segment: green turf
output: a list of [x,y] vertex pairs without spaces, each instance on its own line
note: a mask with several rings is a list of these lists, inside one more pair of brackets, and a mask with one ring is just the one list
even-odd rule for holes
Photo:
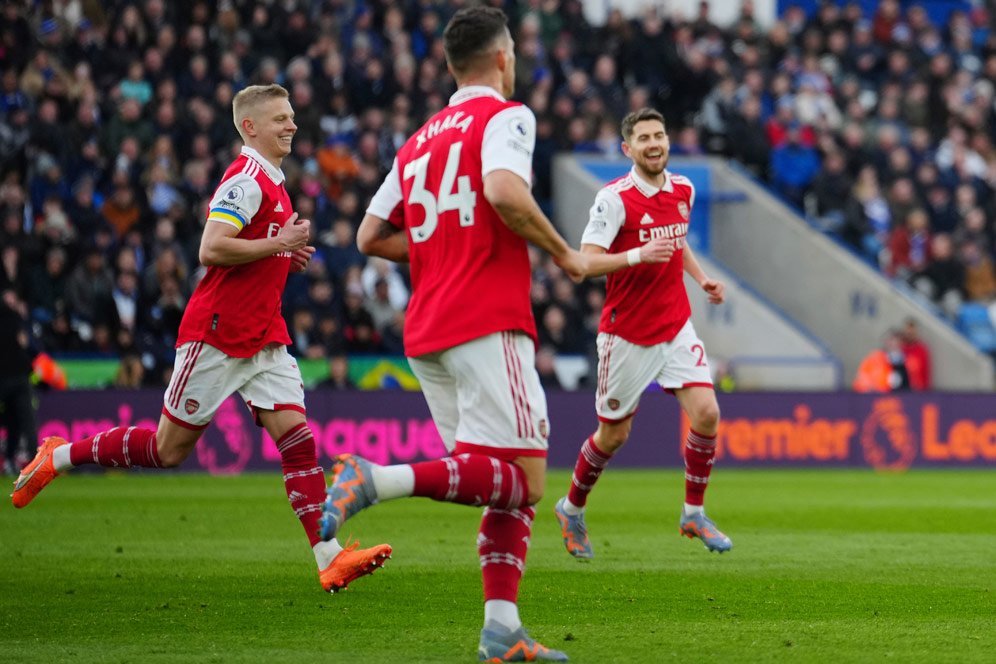
[[[597,554],[593,563],[579,563],[565,554],[550,508],[569,480],[566,472],[555,472],[537,520],[521,600],[521,615],[535,637],[567,651],[575,662],[702,662],[993,661],[996,639],[996,476],[991,472],[920,472],[889,476],[857,471],[719,471],[709,492],[710,512],[736,543],[732,553],[719,556],[676,534],[682,480],[679,472],[616,470],[606,473],[591,501],[588,520]],[[311,557],[276,474],[224,478],[147,474],[61,477],[24,512],[0,506],[0,662],[100,661],[419,662],[474,662],[482,612],[475,540],[479,510],[416,499],[378,505],[345,527],[367,544],[389,540],[396,552],[386,569],[333,597],[319,592]]]

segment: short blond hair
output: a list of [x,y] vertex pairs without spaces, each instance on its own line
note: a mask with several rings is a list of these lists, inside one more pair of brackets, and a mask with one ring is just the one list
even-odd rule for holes
[[237,93],[233,100],[233,120],[239,134],[245,139],[241,123],[244,118],[249,116],[255,108],[265,101],[276,98],[289,99],[289,93],[285,88],[277,84],[255,85],[247,87]]

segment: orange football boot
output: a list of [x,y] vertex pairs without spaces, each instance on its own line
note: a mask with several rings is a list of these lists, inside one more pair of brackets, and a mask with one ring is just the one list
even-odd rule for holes
[[326,592],[335,593],[347,588],[348,584],[363,576],[371,574],[377,569],[383,566],[387,559],[391,557],[392,549],[390,545],[384,544],[365,549],[358,549],[359,541],[347,545],[332,561],[328,566],[319,572],[319,576],[322,587]]
[[14,485],[14,490],[11,496],[14,508],[22,508],[29,504],[38,494],[45,487],[58,475],[53,463],[52,454],[56,448],[68,444],[66,440],[60,437],[52,436],[44,439],[33,460],[23,469]]

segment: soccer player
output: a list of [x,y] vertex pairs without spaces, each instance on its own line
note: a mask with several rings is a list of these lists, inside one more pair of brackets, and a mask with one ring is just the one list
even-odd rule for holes
[[178,336],[175,370],[165,395],[161,418],[156,431],[134,427],[114,428],[71,444],[59,437],[46,437],[36,456],[17,479],[12,497],[14,507],[26,507],[54,477],[82,464],[96,464],[107,467],[175,468],[185,460],[224,400],[237,390],[280,450],[286,492],[312,546],[324,590],[335,592],[381,565],[392,551],[386,544],[363,550],[319,539],[319,520],[326,486],[323,471],[318,464],[314,439],[306,421],[302,380],[296,361],[285,349],[290,340],[281,311],[281,296],[290,270],[304,270],[315,248],[308,246],[310,221],[297,218],[284,184],[281,162],[291,151],[292,140],[297,129],[287,91],[279,85],[249,86],[233,98],[234,122],[245,144],[239,157],[229,166],[212,200],[198,255],[207,269],[184,312]]
[[596,395],[597,430],[584,443],[578,456],[568,495],[557,502],[555,509],[567,551],[576,558],[587,559],[594,557],[583,514],[587,497],[615,452],[627,441],[642,392],[653,381],[675,395],[690,421],[690,431],[684,445],[685,477],[685,501],[680,520],[680,534],[701,539],[710,551],[726,552],[733,544],[704,513],[703,500],[713,462],[720,414],[704,347],[690,320],[690,307],[683,281],[683,271],[692,276],[715,305],[724,301],[724,284],[707,276],[685,240],[696,192],[688,178],[666,171],[670,149],[662,114],[646,107],[626,116],[622,123],[623,152],[634,162],[630,173],[611,182],[597,193],[582,240],[582,254],[631,253],[652,238],[665,238],[675,243],[675,256],[667,263],[632,267],[609,275],[597,342],[599,362]]
[[[536,330],[530,304],[530,271],[526,240],[547,251],[573,279],[583,278],[589,261],[567,244],[540,210],[530,192],[536,118],[526,106],[507,100],[514,88],[515,55],[505,15],[496,8],[477,7],[458,10],[446,27],[443,38],[448,67],[459,85],[448,106],[428,120],[399,150],[391,171],[372,200],[357,235],[362,252],[396,261],[410,260],[413,287],[404,330],[405,350],[445,445],[452,457],[412,465],[380,466],[351,455],[340,457],[323,516],[323,536],[333,537],[346,519],[376,502],[412,496],[485,507],[477,542],[486,602],[478,656],[484,661],[565,660],[567,656],[532,640],[522,627],[516,603],[536,504],[544,489],[549,424],[545,397],[534,366]],[[667,260],[672,250],[662,241],[642,250],[645,260]],[[624,257],[599,257],[617,267],[627,264]]]

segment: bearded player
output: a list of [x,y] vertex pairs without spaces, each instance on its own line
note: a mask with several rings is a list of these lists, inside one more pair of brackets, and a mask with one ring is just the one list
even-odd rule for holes
[[26,507],[53,478],[85,463],[118,468],[173,468],[183,463],[223,402],[237,390],[253,413],[257,424],[265,428],[280,450],[284,484],[290,503],[306,532],[318,566],[320,582],[326,591],[335,592],[381,565],[392,552],[387,544],[360,551],[355,543],[345,550],[335,539],[325,542],[319,538],[319,520],[326,490],[323,470],[318,464],[315,442],[306,420],[302,379],[296,360],[286,351],[290,339],[281,311],[281,297],[290,270],[303,271],[315,249],[308,245],[310,221],[298,219],[285,186],[281,163],[291,151],[292,140],[297,129],[287,91],[279,85],[249,86],[233,98],[234,122],[245,144],[239,157],[229,166],[212,200],[198,255],[207,269],[184,312],[178,335],[175,369],[165,395],[161,418],[156,431],[134,427],[114,428],[71,444],[59,437],[46,437],[36,456],[17,479],[12,497],[14,507]]
[[555,509],[566,548],[575,558],[590,559],[594,554],[584,518],[586,499],[615,452],[627,441],[642,392],[654,381],[676,396],[692,427],[684,444],[685,500],[680,519],[680,534],[701,540],[710,551],[728,552],[733,542],[705,515],[703,501],[713,463],[720,415],[704,347],[690,320],[690,307],[683,281],[685,271],[704,289],[712,305],[724,302],[724,284],[707,276],[685,241],[696,190],[687,178],[666,171],[670,147],[662,114],[648,107],[625,116],[622,123],[623,152],[634,162],[630,172],[598,191],[582,241],[582,254],[591,255],[623,253],[634,255],[644,243],[659,237],[676,243],[674,256],[666,263],[634,266],[609,275],[597,341],[598,367],[596,395],[597,431],[584,442],[576,462],[569,493],[557,502]]

